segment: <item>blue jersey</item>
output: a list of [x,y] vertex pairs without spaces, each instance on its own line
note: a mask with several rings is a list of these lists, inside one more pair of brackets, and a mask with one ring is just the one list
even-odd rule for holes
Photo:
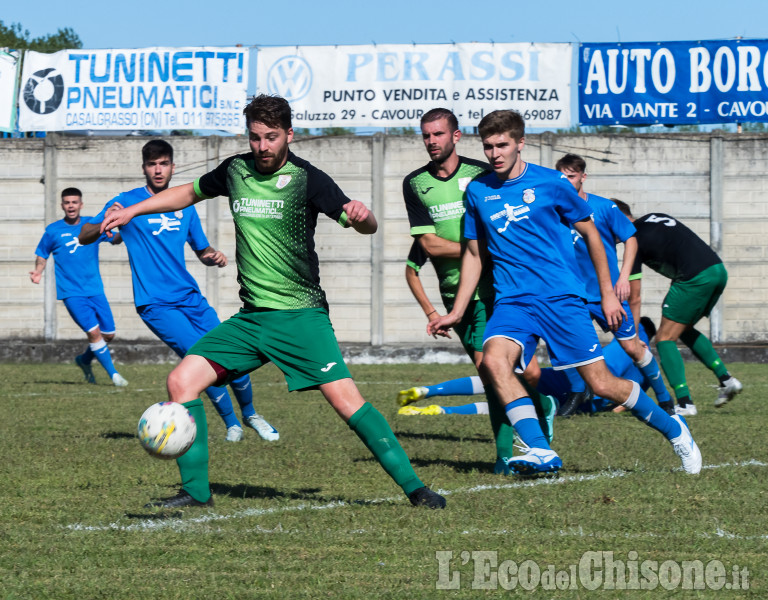
[[99,269],[98,254],[98,244],[108,238],[101,236],[95,244],[81,245],[77,239],[83,224],[89,222],[89,217],[81,216],[79,224],[71,225],[62,219],[48,225],[35,251],[36,256],[46,259],[53,252],[57,299],[61,300],[77,296],[86,297],[98,295],[104,292]]
[[[134,300],[137,307],[155,303],[173,304],[193,292],[200,292],[198,285],[185,266],[184,244],[188,242],[194,251],[204,250],[209,245],[194,207],[188,207],[183,210],[170,213],[143,215],[137,216],[119,230],[128,250],[132,277]],[[98,215],[91,220],[95,224],[103,221],[107,209],[117,201],[125,208],[152,196],[145,186],[121,194],[109,201]]]
[[497,302],[504,299],[524,296],[551,297],[570,295],[585,297],[584,286],[575,270],[573,248],[567,225],[590,217],[591,211],[562,173],[536,165],[528,163],[518,178],[502,181],[493,173],[474,180],[467,188],[464,234],[467,239],[485,240],[493,263],[493,276]]
[[[635,227],[611,200],[588,193],[587,202],[593,213],[593,219],[604,246],[610,272],[612,285],[616,284],[620,274],[616,249],[617,241],[625,242],[636,233]],[[577,262],[581,276],[586,288],[587,298],[589,302],[601,302],[600,288],[596,272],[588,251],[587,245],[577,231],[572,230],[574,248]]]

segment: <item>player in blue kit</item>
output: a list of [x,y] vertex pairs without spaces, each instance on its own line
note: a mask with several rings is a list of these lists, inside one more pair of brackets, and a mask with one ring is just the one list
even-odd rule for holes
[[[61,206],[65,214],[64,218],[48,225],[35,251],[36,259],[34,270],[29,273],[32,283],[39,284],[48,258],[53,253],[57,296],[57,300],[62,300],[74,321],[87,335],[89,346],[83,354],[76,356],[75,361],[82,371],[88,383],[96,383],[91,364],[94,357],[102,365],[116,387],[128,386],[128,382],[115,370],[108,344],[115,336],[115,325],[112,313],[105,295],[99,269],[98,242],[90,246],[82,246],[77,239],[83,225],[89,218],[80,215],[83,204],[81,191],[76,188],[65,188],[61,194]],[[101,242],[107,240],[106,236],[98,236],[95,241]],[[112,243],[120,243],[119,239]]]
[[702,467],[701,455],[682,416],[670,416],[646,395],[637,383],[614,377],[606,367],[599,342],[584,302],[585,288],[574,271],[572,242],[562,223],[571,223],[586,242],[600,283],[603,312],[612,331],[618,328],[625,316],[614,293],[603,245],[590,217],[592,212],[561,173],[525,162],[519,157],[525,143],[525,123],[517,111],[501,110],[487,114],[478,125],[484,152],[494,172],[474,180],[468,185],[464,229],[467,244],[462,256],[461,279],[454,306],[449,314],[430,322],[426,330],[432,335],[444,332],[462,317],[477,284],[485,259],[491,260],[496,297],[492,315],[485,330],[482,367],[492,383],[520,440],[527,446],[526,454],[508,460],[510,469],[523,475],[558,471],[563,461],[550,447],[540,427],[532,401],[512,373],[511,366],[522,370],[534,358],[537,341],[544,338],[554,369],[575,367],[595,394],[627,407],[638,419],[660,432],[670,441],[686,472],[696,474]]
[[[593,213],[592,219],[601,238],[606,255],[612,284],[617,298],[622,304],[626,317],[613,333],[622,347],[650,382],[660,406],[670,414],[674,414],[674,404],[664,382],[657,362],[649,348],[640,342],[628,301],[630,292],[629,276],[633,266],[638,247],[635,228],[630,221],[611,200],[585,192],[583,185],[587,176],[585,159],[575,154],[567,154],[558,160],[555,166],[571,183],[582,200],[586,201]],[[580,274],[586,289],[587,307],[593,320],[606,332],[610,329],[602,311],[600,285],[586,245],[577,231],[572,229],[574,250]],[[616,239],[624,244],[623,266],[619,269],[616,248]],[[578,405],[574,402],[561,405],[560,414],[566,416],[575,411]],[[565,371],[571,381],[579,377],[572,368]]]
[[[137,312],[147,326],[182,358],[195,342],[220,323],[217,314],[201,293],[197,283],[187,269],[184,256],[184,247],[187,242],[204,265],[222,267],[227,265],[227,257],[209,245],[194,206],[170,213],[143,216],[122,227],[120,232],[128,250],[132,277],[134,300]],[[173,147],[163,140],[151,140],[142,149],[142,167],[146,180],[146,186],[122,193],[107,203],[100,213],[84,226],[80,238],[81,243],[88,244],[98,238],[100,224],[109,212],[135,204],[167,188],[174,172]],[[253,408],[250,376],[244,375],[231,383],[245,422],[267,441],[276,441],[280,434]],[[238,442],[243,439],[243,429],[233,410],[232,403],[226,387],[211,386],[205,390],[227,428],[226,441]]]

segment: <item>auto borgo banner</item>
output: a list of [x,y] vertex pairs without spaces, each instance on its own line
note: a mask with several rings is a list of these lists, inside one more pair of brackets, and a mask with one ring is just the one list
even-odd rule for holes
[[14,131],[16,119],[16,105],[18,72],[18,63],[19,55],[18,51],[0,48],[0,131],[9,132]]
[[582,44],[579,50],[579,119],[582,124],[593,125],[620,124],[693,124],[768,121],[768,40],[743,39],[724,41]]
[[248,50],[240,47],[199,47],[175,48],[155,47],[142,49],[66,50],[51,54],[25,52],[19,99],[19,128],[24,131],[213,129],[236,133],[244,133],[245,126],[242,112],[247,96]]
[[452,109],[463,127],[475,127],[485,114],[498,109],[516,109],[522,113],[529,127],[570,127],[571,69],[572,49],[570,44],[533,44],[463,43],[459,44],[417,45],[303,46],[259,48],[257,58],[257,88],[259,92],[284,96],[293,108],[293,124],[297,127],[367,127],[418,126],[421,115],[436,106]]

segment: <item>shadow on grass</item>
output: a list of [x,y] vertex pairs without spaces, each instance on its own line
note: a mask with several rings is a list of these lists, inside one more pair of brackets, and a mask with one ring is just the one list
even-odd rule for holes
[[[468,473],[472,472],[489,473],[493,473],[494,462],[490,461],[458,461],[443,459],[422,459],[417,457],[411,456],[410,461],[412,465],[417,468],[433,466],[445,467],[453,470],[458,473]],[[376,459],[371,457],[354,459],[353,462],[368,462],[375,463]]]
[[131,433],[116,431],[112,431],[108,432],[105,432],[99,435],[101,438],[108,439],[133,439],[137,437],[135,433]]
[[329,500],[323,496],[317,495],[321,488],[314,488],[300,489],[295,491],[285,492],[271,487],[242,484],[235,485],[216,483],[212,483],[210,487],[213,494],[217,496],[229,496],[233,498],[244,499],[276,499],[314,501],[325,502]]
[[476,436],[458,436],[450,434],[422,433],[418,433],[401,431],[395,431],[396,438],[403,439],[430,440],[454,442],[476,442],[487,443],[492,440],[490,436],[474,435]]

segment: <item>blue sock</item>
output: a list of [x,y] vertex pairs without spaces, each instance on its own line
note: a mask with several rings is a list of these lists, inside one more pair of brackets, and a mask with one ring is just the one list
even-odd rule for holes
[[484,392],[484,387],[478,376],[471,376],[447,381],[431,386],[427,386],[428,392],[426,397],[437,396],[468,395],[480,394]]
[[106,371],[110,378],[117,372],[114,366],[107,343],[103,340],[90,344],[90,350],[98,361]]
[[95,356],[89,345],[84,353],[80,355],[82,360],[84,364],[91,364],[91,363]]
[[578,393],[586,391],[586,384],[583,379],[579,374],[576,368],[569,368],[562,371],[568,379],[570,386],[570,391],[573,393]]
[[505,408],[508,418],[522,442],[531,448],[551,449],[546,438],[541,428],[534,405],[530,397],[522,397],[508,404]]
[[646,348],[646,353],[642,360],[636,364],[640,371],[649,382],[659,403],[672,402],[672,399],[666,387],[660,371],[659,365],[650,350]]
[[446,415],[453,414],[469,415],[478,414],[478,410],[477,403],[472,403],[459,406],[444,406],[442,407]]
[[243,418],[246,419],[256,413],[255,409],[252,402],[253,396],[250,376],[247,374],[233,381],[229,384],[233,391],[237,401],[240,407]]
[[633,415],[644,423],[662,433],[669,441],[681,434],[681,428],[678,422],[669,415],[662,409],[644,392],[636,382],[632,382],[633,386],[632,392],[624,404],[626,408],[630,409]]
[[224,422],[227,428],[241,425],[234,413],[231,399],[227,391],[226,387],[209,386],[205,391],[212,402],[217,412]]

